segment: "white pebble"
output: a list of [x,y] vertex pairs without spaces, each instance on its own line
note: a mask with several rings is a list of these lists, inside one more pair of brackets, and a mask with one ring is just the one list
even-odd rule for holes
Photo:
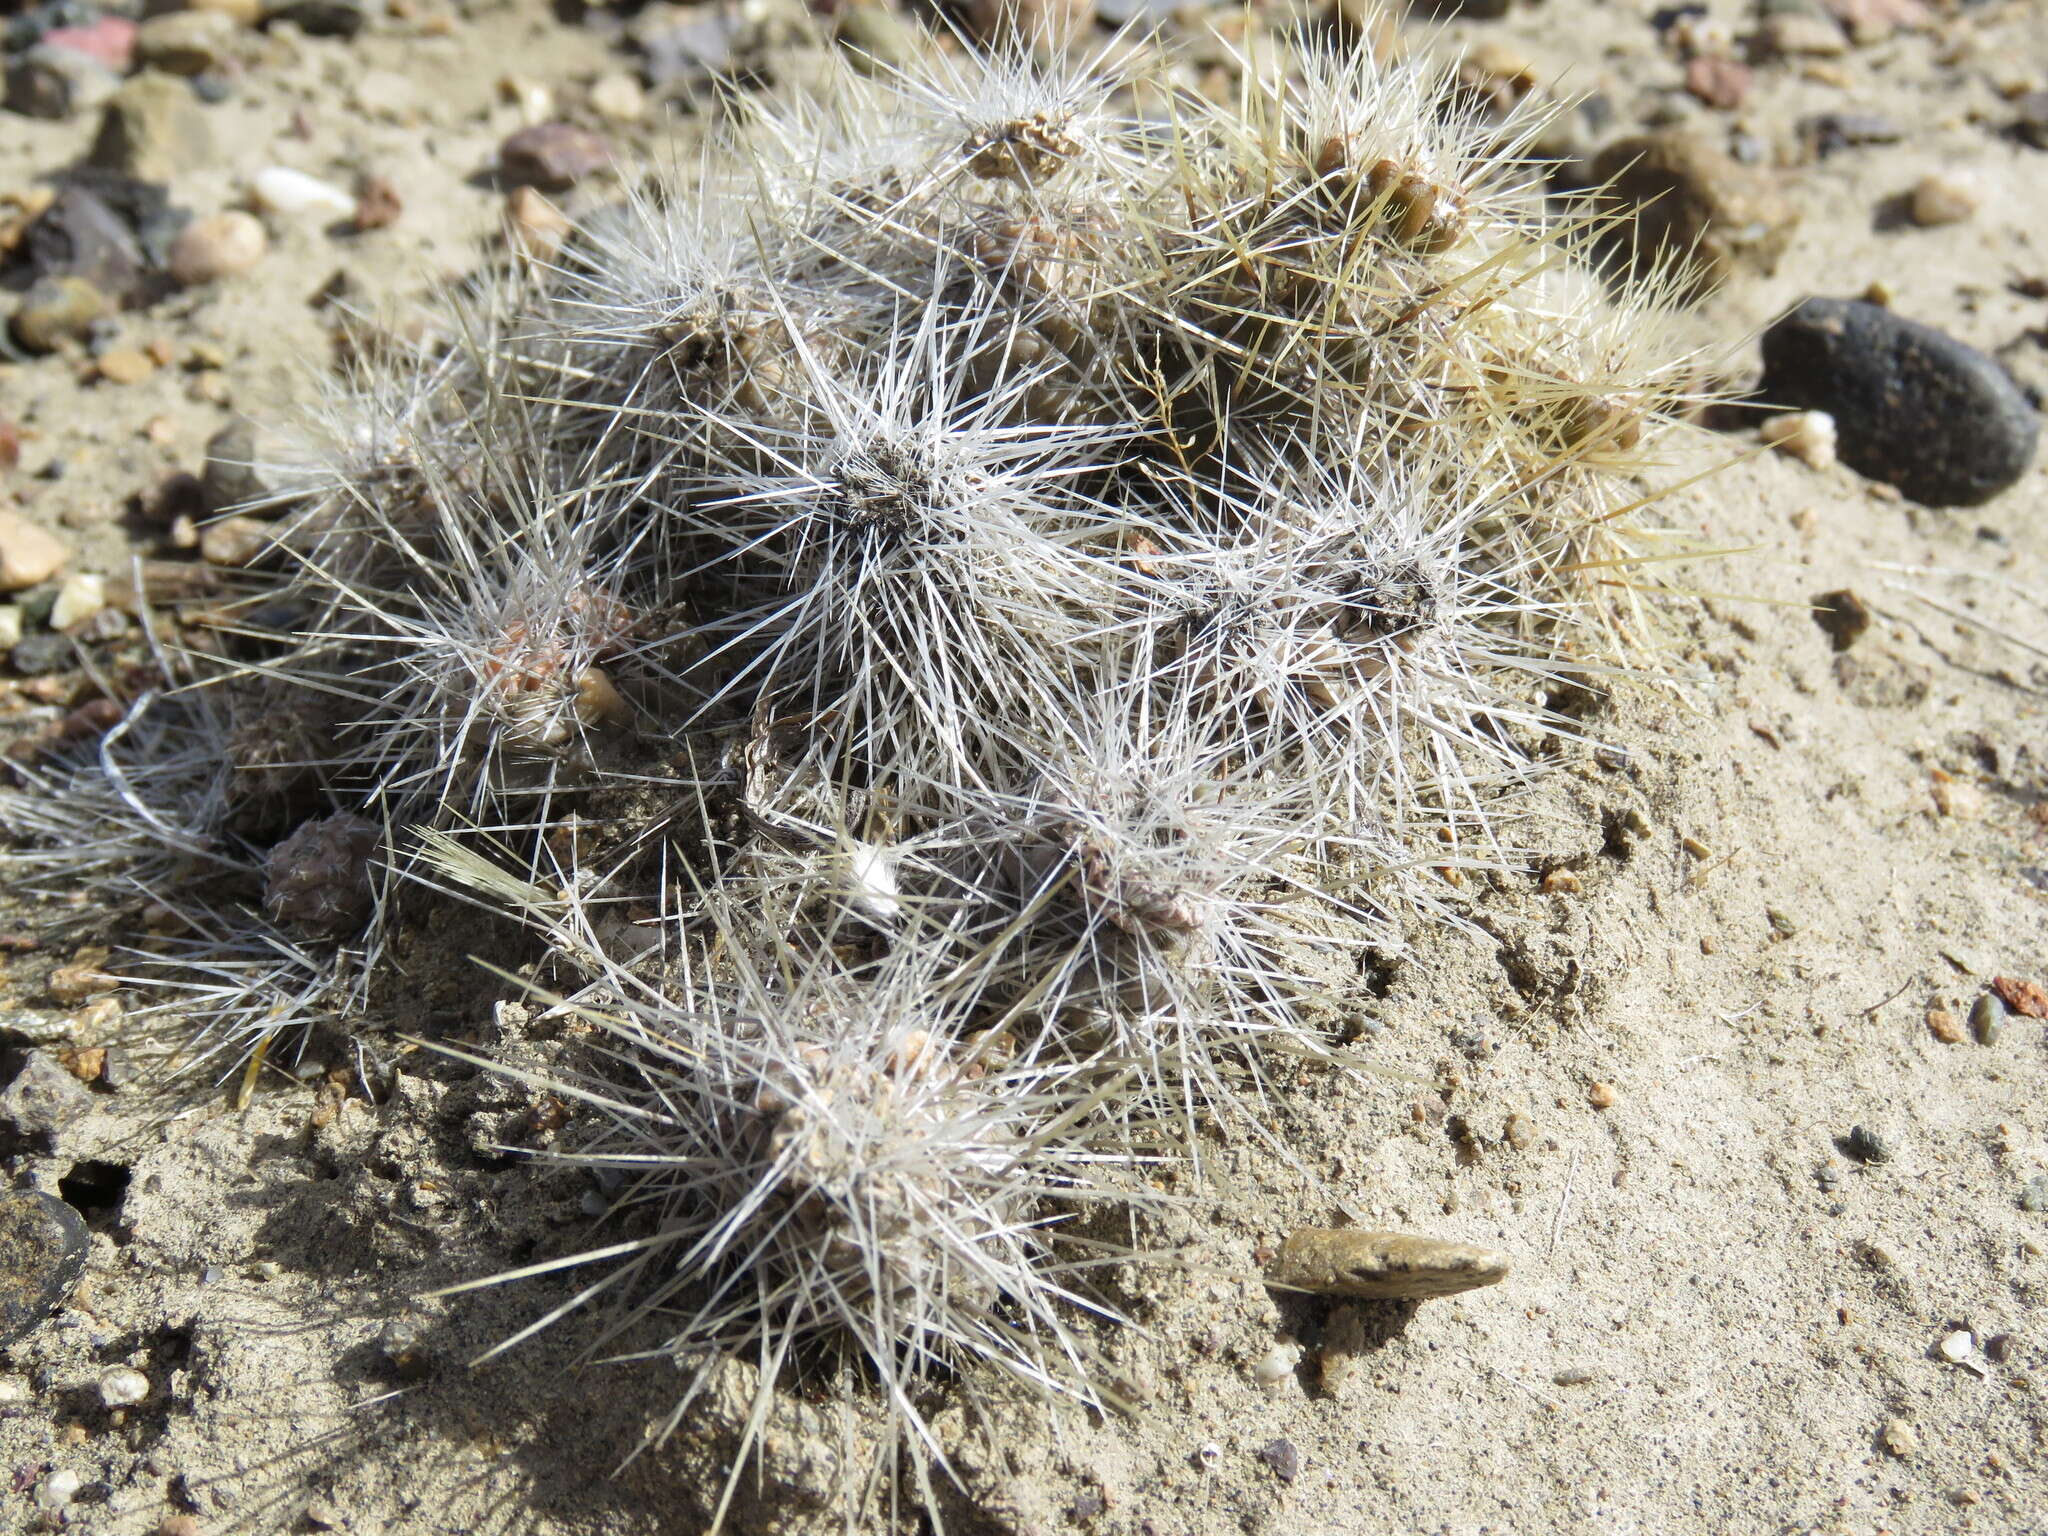
[[354,217],[356,199],[343,190],[305,173],[281,166],[271,166],[257,172],[251,183],[252,198],[260,210],[286,215],[312,214],[337,218]]
[[1286,1342],[1276,1345],[1252,1365],[1251,1373],[1261,1388],[1271,1391],[1281,1387],[1292,1375],[1300,1355],[1299,1347]]
[[1960,222],[1971,218],[1979,204],[1978,196],[1970,187],[1938,175],[1928,175],[1917,182],[1910,193],[1909,210],[1914,223],[1923,227],[1932,227]]
[[23,638],[24,629],[23,610],[16,604],[0,604],[0,649],[9,649]]
[[1837,428],[1832,415],[1823,411],[1804,411],[1775,416],[1765,421],[1760,430],[1761,440],[1779,451],[1795,457],[1815,469],[1824,469],[1836,463]]
[[82,1479],[77,1472],[67,1469],[50,1472],[37,1487],[35,1497],[37,1504],[45,1510],[59,1510],[68,1505],[76,1495],[82,1485]]
[[105,579],[101,574],[73,574],[62,583],[49,615],[50,628],[60,632],[68,631],[72,626],[92,617],[105,606]]
[[105,1372],[99,1379],[98,1388],[101,1399],[108,1408],[132,1407],[146,1399],[151,1391],[148,1377],[140,1371],[129,1367],[116,1367]]
[[1948,1334],[1940,1341],[1939,1351],[1943,1357],[1951,1362],[1960,1363],[1974,1353],[1975,1343],[1972,1333],[1967,1330],[1957,1330]]

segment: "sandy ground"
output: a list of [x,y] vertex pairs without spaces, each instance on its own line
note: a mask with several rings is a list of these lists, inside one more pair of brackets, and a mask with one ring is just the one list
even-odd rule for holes
[[[1377,1075],[1303,1075],[1278,1131],[1287,1151],[1219,1145],[1207,1181],[1155,1238],[1181,1256],[1119,1282],[1143,1327],[1103,1341],[1139,1404],[1129,1419],[932,1404],[957,1475],[948,1528],[1021,1533],[1715,1532],[2048,1531],[2048,1220],[2018,1197],[2048,1166],[2048,1045],[2040,1020],[2006,1017],[1994,1043],[1938,1038],[1929,1010],[1965,1017],[1995,975],[2041,980],[2048,924],[2048,764],[2040,738],[2048,639],[2048,465],[1982,509],[1921,511],[1851,475],[1767,454],[1676,495],[1668,519],[1735,553],[1684,577],[1712,594],[1674,605],[1667,687],[1626,690],[1538,801],[1538,867],[1472,894],[1477,937],[1432,939],[1358,1004]],[[462,1365],[568,1294],[545,1282],[420,1303],[421,1292],[571,1249],[590,1231],[583,1180],[479,1154],[528,1105],[519,1090],[371,1038],[318,1060],[366,1084],[323,1120],[317,1074],[236,1108],[204,1084],[105,1092],[54,1153],[10,1156],[11,1176],[42,1189],[128,1183],[98,1208],[89,1278],[65,1311],[0,1357],[0,1529],[33,1529],[38,1480],[68,1467],[84,1481],[63,1528],[89,1532],[696,1533],[729,1442],[714,1413],[619,1470],[675,1394],[671,1366],[581,1364],[595,1326],[572,1322],[473,1372]],[[502,206],[481,170],[521,114],[506,77],[554,88],[565,105],[624,57],[601,34],[524,5],[471,6],[443,30],[387,17],[354,42],[247,36],[248,72],[215,114],[224,153],[173,184],[181,205],[212,212],[262,163],[390,178],[407,206],[394,228],[349,237],[287,223],[256,273],[123,320],[124,339],[167,339],[178,362],[139,385],[82,384],[76,358],[0,364],[0,403],[26,431],[2,497],[73,543],[77,569],[116,570],[137,534],[122,507],[240,411],[283,410],[326,359],[328,320],[311,302],[339,271],[374,298],[463,270]],[[1661,111],[1756,135],[1806,215],[1774,276],[1747,276],[1706,311],[1722,332],[1749,330],[1798,297],[1888,285],[1895,308],[2047,375],[2048,200],[2048,155],[2002,136],[2010,90],[2048,83],[2048,6],[1987,3],[1833,59],[1765,63],[1737,114],[1691,104],[1643,4],[1553,0],[1449,35],[1512,45],[1544,74],[1611,95],[1618,133]],[[1332,1317],[1264,1288],[1255,1254],[1300,1221],[1347,1219],[1492,1244],[1515,1258],[1506,1284],[1412,1309],[1374,1308],[1347,1379],[1318,1370]],[[733,1519],[746,1532],[827,1528],[840,1410],[824,1395],[787,1404]],[[0,193],[78,156],[92,124],[0,117]],[[1982,210],[1946,228],[1890,227],[1879,208],[1932,169],[1976,184]],[[1883,112],[1902,139],[1802,163],[1794,124],[1816,111]],[[1877,623],[1839,655],[1805,605],[1841,587],[1860,593]],[[7,957],[8,1014],[45,1008],[46,953]],[[94,1384],[114,1364],[143,1369],[153,1390],[137,1408],[105,1409]],[[455,1032],[514,1052],[545,1049],[518,1020],[464,1017]],[[1855,1125],[1880,1130],[1895,1155],[1866,1165],[1839,1145]],[[1252,1367],[1296,1344],[1300,1363],[1265,1386]],[[48,706],[11,684],[7,707],[29,721]],[[1536,876],[1560,868],[1580,889],[1542,895]],[[1754,18],[1717,3],[1712,16],[1739,35]],[[1963,1329],[1973,1352],[1953,1363],[1938,1346]],[[661,135],[613,126],[630,148]]]

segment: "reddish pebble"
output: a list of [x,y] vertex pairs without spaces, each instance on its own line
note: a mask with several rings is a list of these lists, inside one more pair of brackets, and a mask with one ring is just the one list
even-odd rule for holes
[[109,16],[84,26],[54,28],[42,34],[39,43],[64,48],[90,57],[118,74],[125,74],[132,66],[138,23],[122,18]]
[[530,186],[549,191],[565,190],[611,162],[611,151],[603,137],[569,123],[548,122],[515,132],[499,146],[499,174],[509,186]]
[[396,223],[403,211],[403,204],[395,187],[382,176],[369,175],[362,178],[357,187],[357,201],[353,219],[354,229],[366,231],[384,228]]
[[1753,72],[1747,65],[1724,56],[1702,55],[1691,60],[1686,67],[1685,84],[1689,93],[1708,106],[1724,110],[1736,109],[1747,99],[1753,84]]

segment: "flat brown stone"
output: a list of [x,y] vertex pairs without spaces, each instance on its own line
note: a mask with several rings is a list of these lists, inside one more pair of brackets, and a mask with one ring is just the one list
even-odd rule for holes
[[1505,1254],[1480,1246],[1401,1233],[1342,1229],[1301,1228],[1289,1235],[1268,1271],[1269,1282],[1279,1287],[1354,1299],[1375,1300],[1422,1299],[1445,1296],[1501,1282],[1506,1276],[1510,1262]]

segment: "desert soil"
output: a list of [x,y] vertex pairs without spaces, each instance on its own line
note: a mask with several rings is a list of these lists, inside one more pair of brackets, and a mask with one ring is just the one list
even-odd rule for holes
[[[1727,553],[1685,569],[1664,630],[1665,684],[1622,687],[1536,802],[1531,870],[1473,893],[1474,935],[1431,935],[1352,1007],[1372,1072],[1302,1074],[1270,1146],[1216,1145],[1195,1198],[1153,1237],[1176,1255],[1118,1283],[1143,1326],[1103,1342],[1137,1401],[1128,1418],[934,1404],[958,1482],[946,1512],[965,1531],[1143,1533],[2048,1531],[2048,1215],[2021,1197],[2048,1169],[2048,1025],[2000,1006],[1993,1040],[1967,1022],[1996,977],[2048,981],[2047,464],[1981,508],[1927,511],[1854,474],[1763,451],[1745,426],[1645,476],[1646,491],[1730,460],[1665,503],[1665,520]],[[96,1085],[89,1116],[4,1162],[16,1184],[77,1196],[95,1229],[87,1279],[58,1315],[0,1353],[0,1528],[94,1532],[695,1533],[728,1440],[714,1413],[636,1456],[678,1387],[668,1363],[587,1361],[602,1319],[580,1316],[473,1370],[466,1363],[571,1294],[558,1280],[422,1301],[423,1292],[571,1250],[592,1233],[587,1181],[484,1151],[531,1106],[522,1090],[398,1044],[365,1020],[360,1044],[320,1041],[300,1082],[275,1073],[244,1105],[203,1076]],[[353,39],[245,29],[232,38],[212,155],[175,169],[172,202],[204,215],[238,203],[259,168],[286,164],[344,188],[381,175],[404,205],[388,228],[348,234],[329,217],[270,216],[271,251],[251,272],[121,316],[117,344],[164,343],[169,365],[117,384],[76,349],[0,362],[0,410],[22,437],[0,499],[71,547],[70,571],[117,573],[171,537],[134,506],[236,417],[287,414],[331,362],[334,293],[366,307],[404,303],[478,262],[506,205],[489,172],[499,141],[531,120],[562,115],[607,133],[624,158],[657,165],[693,106],[656,86],[643,122],[599,114],[588,87],[639,59],[602,10],[396,0]],[[2007,133],[2022,93],[2048,85],[2048,7],[2034,0],[1934,8],[1849,5],[1872,39],[1808,58],[1759,57],[1743,103],[1712,109],[1684,93],[1682,54],[1652,0],[1550,0],[1494,20],[1454,20],[1437,46],[1489,45],[1613,106],[1605,137],[1668,121],[1746,148],[1804,213],[1775,272],[1745,271],[1700,314],[1707,331],[1741,337],[1802,296],[1888,290],[1888,303],[2048,383],[2048,154]],[[1259,1254],[1301,1221],[1349,1221],[1489,1244],[1513,1257],[1507,1282],[1452,1299],[1370,1310],[1347,1372],[1332,1366],[1331,1317],[1263,1285]],[[835,1399],[791,1400],[732,1516],[735,1531],[829,1529]],[[19,199],[88,150],[91,112],[51,122],[0,114],[0,193]],[[2,1032],[61,1016],[46,987],[64,945],[4,957]],[[0,709],[24,731],[61,716],[85,682],[62,673],[0,682]],[[542,1053],[472,980],[451,991],[446,1032]],[[1886,212],[1928,172],[1976,190],[1973,216],[1927,229]],[[1819,112],[1882,114],[1896,140],[1813,154],[1798,124]],[[1839,652],[1809,604],[1849,588],[1875,622]],[[1746,45],[1759,18],[1715,0],[1682,25]],[[109,1409],[97,1383],[115,1365],[149,1377],[143,1403]],[[770,69],[801,71],[801,20],[768,28]],[[36,1502],[54,1471],[81,1483],[60,1513]],[[1847,1150],[1855,1126],[1882,1136],[1888,1161]],[[417,935],[425,967],[463,935]]]

